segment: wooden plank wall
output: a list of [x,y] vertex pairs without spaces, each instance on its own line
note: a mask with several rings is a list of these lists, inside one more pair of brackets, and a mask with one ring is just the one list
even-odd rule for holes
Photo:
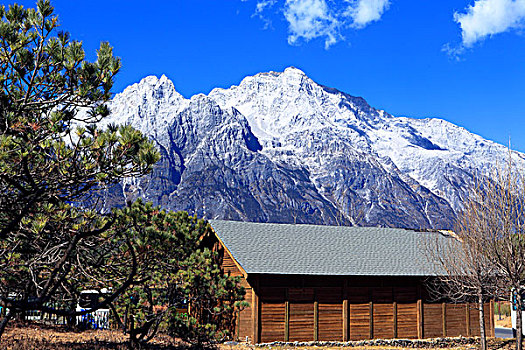
[[417,304],[410,304],[396,303],[397,311],[397,338],[418,338],[417,317]]
[[261,304],[260,334],[261,334],[260,342],[269,342],[278,340],[283,341],[285,340],[285,303],[273,302],[266,302]]
[[315,300],[318,306],[318,315],[317,334],[314,329],[314,336],[317,335],[316,340],[323,341],[343,341],[343,334],[341,327],[343,318],[342,293],[342,288],[334,287],[332,288],[319,288],[315,290]]
[[289,302],[289,334],[288,341],[314,341],[314,303],[300,302]]
[[443,336],[443,323],[442,310],[443,308],[441,303],[429,304],[424,303],[423,306],[423,324],[424,336],[430,338]]
[[[259,284],[259,277],[247,281],[242,271],[227,251],[223,251],[222,267],[225,273],[242,277],[242,285],[246,290],[245,300],[251,305],[237,314],[236,329],[236,338],[243,341],[258,342],[285,341],[336,341],[359,340],[375,338],[427,338],[447,336],[479,336],[479,313],[474,304],[453,304],[425,302],[421,295],[421,289],[414,282],[409,287],[406,281],[395,282],[389,281],[379,283],[394,285],[387,287],[378,286],[378,281],[367,279],[359,281],[341,281],[327,277],[323,277],[310,280],[297,277],[275,279],[268,277]],[[492,306],[487,302],[485,316],[488,336],[494,336]],[[360,287],[349,287],[350,283]]]
[[[470,329],[471,335],[479,335],[479,310],[475,306],[477,305],[470,305]],[[485,326],[487,330],[487,336],[494,336],[494,329],[489,325],[493,324],[493,320],[491,320],[491,316],[494,312],[490,304],[486,303],[485,306]]]
[[287,300],[289,313],[288,320],[289,323],[288,328],[288,341],[314,341],[314,288],[288,288],[288,296]]
[[395,325],[394,324],[393,288],[370,288],[371,292],[372,300],[372,330],[370,333],[370,338],[384,338],[386,339],[395,337],[394,332]]
[[341,304],[329,303],[319,303],[318,306],[319,323],[318,324],[318,341],[343,341],[343,335],[341,330],[342,318],[342,309]]
[[225,274],[229,274],[232,276],[243,276],[242,272],[240,270],[235,263],[232,257],[227,252],[223,254],[222,263],[222,267],[223,269]]
[[[237,317],[236,338],[244,341],[249,340],[247,341],[252,341],[253,328],[252,321],[252,309],[250,304],[250,307],[244,309],[238,313]],[[246,288],[245,301],[251,303],[252,299],[252,288]]]
[[349,307],[350,311],[349,312],[349,340],[353,340],[370,339],[370,303],[363,303],[355,304],[350,304]]
[[[392,288],[360,288],[348,293],[348,301],[345,303],[342,288],[261,288],[261,305],[260,342],[283,341],[310,341],[314,340],[325,341],[361,340],[375,338],[426,338],[448,336],[479,336],[478,311],[473,309],[474,305],[459,304],[408,302],[412,297],[405,291]],[[490,315],[491,305],[486,303],[486,323],[489,336],[493,336]],[[345,304],[347,309],[347,323],[345,326]],[[348,335],[344,334],[347,329]]]
[[250,306],[238,312],[237,316],[235,337],[240,340],[245,341],[253,342],[253,327],[252,310],[253,290],[252,286],[248,283],[243,274],[228,252],[222,250],[222,266],[224,273],[233,276],[238,276],[242,277],[241,284],[245,289],[246,292],[244,300],[250,304]]

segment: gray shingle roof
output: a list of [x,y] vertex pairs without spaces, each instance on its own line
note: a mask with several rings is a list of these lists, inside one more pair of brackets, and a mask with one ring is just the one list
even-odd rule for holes
[[423,276],[436,275],[437,267],[427,256],[424,242],[430,239],[452,239],[437,232],[421,232],[413,230],[391,228],[324,226],[319,225],[255,223],[215,220],[210,220],[211,225],[220,239],[247,273],[321,275],[363,275],[398,276]]

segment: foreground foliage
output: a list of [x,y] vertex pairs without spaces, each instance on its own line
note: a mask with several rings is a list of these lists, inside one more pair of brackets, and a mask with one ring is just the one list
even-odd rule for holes
[[[18,5],[0,6],[0,189],[0,305],[9,310],[0,321],[0,338],[9,320],[33,310],[68,317],[72,323],[75,316],[101,308],[112,308],[116,318],[133,343],[151,340],[161,325],[175,336],[199,343],[227,337],[234,324],[236,306],[245,294],[237,280],[223,275],[215,254],[201,245],[201,238],[211,233],[209,224],[185,213],[167,213],[140,201],[122,209],[103,214],[100,192],[109,189],[124,178],[148,173],[160,157],[154,146],[139,132],[128,126],[99,125],[110,112],[106,104],[110,99],[114,76],[120,70],[120,60],[114,56],[108,43],[102,43],[95,62],[87,62],[81,43],[70,39],[69,34],[58,31],[58,20],[49,1],[39,0],[36,9],[26,9]],[[74,308],[82,289],[109,290],[90,310],[78,311]],[[184,299],[190,307],[183,315],[175,310]]]
[[[106,269],[101,264],[105,254],[114,250],[110,243],[123,233],[110,229],[114,221],[112,216],[98,214],[95,193],[116,183],[126,176],[139,176],[148,172],[159,157],[152,144],[139,132],[127,126],[100,128],[96,124],[110,113],[105,103],[110,99],[113,78],[120,68],[120,60],[113,56],[111,46],[102,42],[95,62],[87,62],[81,42],[71,40],[68,33],[58,31],[58,20],[49,1],[39,0],[36,9],[26,9],[18,5],[0,6],[0,269],[0,302],[10,310],[0,325],[0,336],[8,320],[29,310],[40,310],[56,314],[71,315],[72,304],[83,285],[97,275],[91,272]],[[102,304],[110,302],[132,282],[135,267],[130,266],[125,277],[119,279],[120,285]],[[123,244],[130,246],[131,240],[124,240]]]
[[[174,337],[198,344],[224,339],[232,336],[235,323],[236,311],[243,306],[244,289],[239,284],[239,278],[225,276],[220,268],[217,254],[203,246],[204,239],[212,235],[211,228],[207,222],[190,216],[185,212],[166,212],[149,204],[143,204],[140,200],[120,211],[116,227],[118,231],[127,231],[127,237],[131,237],[138,261],[136,282],[117,299],[113,311],[117,322],[122,329],[129,334],[132,343],[144,342],[153,339],[160,327]],[[124,245],[123,254],[114,257],[129,256],[127,249]]]

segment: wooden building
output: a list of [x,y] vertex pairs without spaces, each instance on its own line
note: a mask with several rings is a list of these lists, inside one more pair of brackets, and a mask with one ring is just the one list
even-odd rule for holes
[[[237,319],[236,335],[238,339],[255,343],[277,341],[341,341],[380,338],[426,338],[448,336],[479,336],[479,314],[474,304],[455,304],[430,299],[425,282],[435,274],[436,266],[427,259],[422,243],[428,238],[453,239],[445,233],[416,231],[403,229],[255,223],[210,220],[216,236],[215,248],[221,252],[223,269],[232,275],[242,276],[242,281],[250,307],[240,312]],[[485,320],[489,336],[494,336],[493,303],[487,303]]]

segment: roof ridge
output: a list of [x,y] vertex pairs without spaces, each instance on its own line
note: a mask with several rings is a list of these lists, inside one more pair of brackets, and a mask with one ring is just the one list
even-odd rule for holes
[[409,231],[420,232],[439,233],[444,234],[444,232],[451,232],[453,235],[453,231],[449,230],[428,228],[418,228],[396,227],[374,226],[360,226],[338,225],[326,225],[322,224],[302,223],[290,223],[268,222],[256,222],[236,220],[210,219],[208,220],[210,223],[215,222],[227,222],[243,224],[268,225],[298,226],[312,226],[316,227],[339,228],[352,228],[359,229],[357,228],[368,229],[375,229],[398,230],[404,230]]

